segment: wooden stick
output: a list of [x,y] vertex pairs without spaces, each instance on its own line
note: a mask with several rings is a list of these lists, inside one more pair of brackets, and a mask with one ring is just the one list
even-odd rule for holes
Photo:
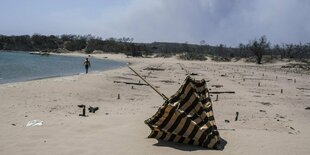
[[132,68],[128,65],[129,69],[130,69],[139,77],[147,84],[155,91],[166,101],[168,100],[168,97],[161,93],[154,87],[148,82],[139,74]]
[[236,112],[235,122],[236,121],[238,121],[239,112]]

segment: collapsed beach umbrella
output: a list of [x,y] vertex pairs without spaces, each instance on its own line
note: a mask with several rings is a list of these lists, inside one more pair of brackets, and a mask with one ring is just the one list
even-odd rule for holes
[[151,134],[147,137],[152,138],[160,139],[165,141],[169,141],[188,144],[198,145],[202,146],[206,148],[214,149],[218,149],[220,144],[221,139],[216,125],[213,113],[211,100],[209,96],[208,91],[205,80],[196,80],[188,76],[178,91],[174,95],[169,98],[162,94],[152,86],[144,79],[131,68],[129,67],[131,69],[165,99],[165,102],[151,118],[144,121],[152,129]]
[[175,94],[166,102],[159,108],[155,115],[145,121],[146,124],[150,127],[152,131],[148,138],[154,138],[163,140],[189,144],[198,145],[208,148],[212,149],[217,148],[220,142],[220,138],[214,118],[211,101],[209,95],[207,95],[206,82],[203,80],[197,81],[188,76],[183,84],[176,94]]

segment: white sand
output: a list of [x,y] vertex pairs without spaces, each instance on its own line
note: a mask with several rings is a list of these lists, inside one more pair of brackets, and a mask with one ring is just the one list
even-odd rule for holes
[[[302,155],[310,154],[310,110],[305,110],[310,104],[310,90],[300,90],[295,88],[310,88],[310,76],[276,71],[275,68],[279,68],[278,64],[258,66],[254,64],[236,63],[225,63],[186,61],[180,61],[173,58],[127,58],[123,55],[94,55],[102,58],[107,57],[111,59],[132,62],[134,68],[142,74],[147,76],[147,80],[157,87],[163,93],[169,96],[175,93],[186,76],[178,63],[191,72],[198,73],[197,80],[202,78],[209,80],[208,87],[214,91],[235,91],[235,94],[219,94],[219,101],[215,101],[216,94],[212,97],[216,121],[221,135],[228,143],[223,151],[206,150],[201,147],[167,142],[159,142],[155,139],[146,138],[151,130],[144,124],[144,120],[152,116],[163,102],[162,98],[147,86],[134,86],[121,83],[113,83],[113,81],[120,81],[137,82],[141,80],[127,68],[123,68],[102,72],[63,77],[0,85],[0,154],[27,154],[31,155],[38,154],[52,155],[57,154],[142,154],[207,154],[211,155],[220,154],[251,154],[255,155],[268,154],[281,154],[285,155],[298,154]],[[76,106],[82,104],[89,106],[98,106],[99,110],[95,114],[86,112],[89,117],[80,117],[81,109]],[[27,121],[38,119],[44,121],[42,126],[26,127]],[[142,69],[152,66],[159,66],[166,71],[150,71]],[[240,114],[238,121],[234,121],[237,110]],[[212,85],[224,85],[220,88],[211,87]],[[163,82],[163,80],[173,81],[171,83]],[[283,95],[279,92],[283,88]],[[120,100],[116,99],[120,93]],[[261,86],[257,87],[259,81]],[[229,123],[224,122],[229,119]]]

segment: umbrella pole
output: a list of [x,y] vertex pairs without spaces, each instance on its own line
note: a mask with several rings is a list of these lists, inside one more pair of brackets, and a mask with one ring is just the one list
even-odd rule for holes
[[168,100],[168,97],[164,95],[164,94],[160,92],[153,86],[147,81],[138,73],[132,68],[128,65],[129,69],[130,69],[139,77],[149,86],[156,92],[166,101]]

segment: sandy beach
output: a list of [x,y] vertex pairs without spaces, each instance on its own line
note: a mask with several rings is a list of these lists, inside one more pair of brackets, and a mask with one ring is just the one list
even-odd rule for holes
[[[101,72],[93,72],[79,75],[5,84],[0,84],[0,154],[6,155],[11,154],[35,155],[74,154],[128,154],[132,155],[173,154],[206,154],[213,155],[224,154],[235,155],[246,154],[259,155],[263,154],[268,155],[280,154],[287,155],[295,154],[300,155],[310,154],[310,110],[304,109],[310,106],[310,75],[281,70],[283,62],[274,64],[258,65],[252,63],[236,62],[190,61],[182,61],[175,58],[128,58],[124,55],[116,54],[95,54],[91,57],[105,58],[131,63],[134,68],[159,90],[167,96],[173,95],[179,88],[188,73],[198,74],[192,78],[207,80],[210,91],[235,91],[235,94],[219,94],[216,101],[216,95],[212,96],[213,107],[215,118],[221,137],[228,142],[223,151],[213,150],[207,150],[201,147],[160,141],[146,138],[150,132],[149,127],[144,124],[144,120],[152,116],[163,103],[163,99],[148,86],[127,84],[121,82],[144,83],[127,67]],[[100,107],[96,113],[86,113],[89,117],[80,117],[79,115],[82,111],[77,105],[82,105]],[[43,120],[43,126],[26,127],[27,122],[33,120]],[[156,67],[164,70],[147,70],[148,67]],[[236,112],[239,112],[239,119],[235,121]]]

